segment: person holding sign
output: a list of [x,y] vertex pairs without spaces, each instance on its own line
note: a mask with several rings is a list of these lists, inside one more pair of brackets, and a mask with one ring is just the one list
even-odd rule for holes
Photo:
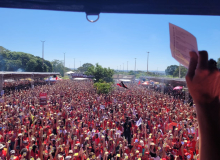
[[200,145],[200,160],[215,159],[220,159],[219,149],[220,149],[220,103],[219,99],[220,93],[220,73],[217,68],[214,64],[213,60],[208,60],[208,53],[205,51],[200,51],[198,56],[196,52],[190,52],[190,58],[189,69],[186,77],[187,85],[195,103],[196,103],[196,107],[198,118],[199,127]]

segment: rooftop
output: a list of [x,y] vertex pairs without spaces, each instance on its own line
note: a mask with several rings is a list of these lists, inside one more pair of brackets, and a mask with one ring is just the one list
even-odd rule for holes
[[44,78],[50,76],[56,75],[60,75],[60,73],[58,72],[8,72],[0,71],[0,78],[3,77],[3,79],[10,79],[17,78],[15,79],[26,78]]

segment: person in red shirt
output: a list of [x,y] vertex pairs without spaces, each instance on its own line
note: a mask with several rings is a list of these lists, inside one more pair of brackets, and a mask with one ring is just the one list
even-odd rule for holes
[[100,141],[99,137],[98,139],[98,134],[95,134],[95,144],[98,145]]
[[31,158],[32,157],[36,159],[39,157],[39,153],[38,146],[34,144],[31,148],[31,152],[30,150],[31,154]]
[[19,160],[19,156],[15,154],[15,150],[11,150],[10,153],[9,158],[8,156],[8,160],[10,158],[13,160]]
[[195,152],[196,148],[196,144],[195,135],[191,134],[193,135],[189,135],[190,143],[189,142],[190,150],[193,152]]
[[186,149],[183,150],[184,154],[183,155],[187,158],[189,158],[186,160],[193,160],[193,153],[190,149],[190,146],[191,145],[187,144]]
[[144,155],[142,156],[142,160],[149,160],[149,152],[144,152]]

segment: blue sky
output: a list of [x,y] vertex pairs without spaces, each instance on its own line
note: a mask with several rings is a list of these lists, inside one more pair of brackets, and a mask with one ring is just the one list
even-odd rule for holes
[[146,70],[147,66],[147,52],[150,52],[149,57],[149,70],[155,70],[164,71],[168,65],[178,64],[171,56],[169,40],[169,33],[168,22],[172,23],[192,33],[197,39],[199,50],[207,50],[211,58],[217,59],[220,58],[220,17],[216,16],[191,16],[169,15],[150,15],[128,14],[100,14],[100,19],[95,23],[89,23],[86,19],[85,13],[65,12],[52,11],[32,10],[10,9],[0,8],[1,19],[0,28],[0,45],[12,51],[20,51],[32,54],[36,56],[42,56],[42,45],[41,40],[45,40],[45,59],[50,60],[56,59],[63,60],[64,52],[66,53],[66,67],[74,67],[74,57],[76,67],[79,67],[81,60],[81,64],[88,62],[93,64],[98,63],[105,67],[109,67],[115,69],[119,68],[123,69],[123,62],[125,71],[128,63],[128,70],[134,70],[134,58],[137,58],[137,69],[142,70]]

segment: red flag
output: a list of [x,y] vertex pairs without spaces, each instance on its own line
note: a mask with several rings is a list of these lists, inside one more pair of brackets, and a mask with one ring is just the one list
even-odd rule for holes
[[121,80],[121,83],[117,83],[117,84],[119,87],[123,87],[127,89],[128,89],[126,85],[124,85],[124,84]]
[[141,83],[139,79],[138,85],[142,84]]
[[120,87],[122,87],[120,83],[118,83],[116,84]]

